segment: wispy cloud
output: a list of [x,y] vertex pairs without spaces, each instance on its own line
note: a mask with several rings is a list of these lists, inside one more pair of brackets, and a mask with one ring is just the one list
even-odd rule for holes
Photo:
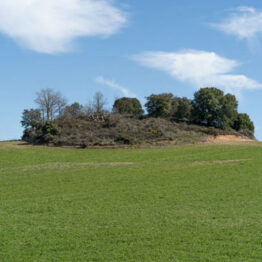
[[238,7],[238,8],[234,10],[234,12],[230,14],[230,16],[220,23],[211,25],[215,28],[227,34],[236,36],[240,39],[245,39],[249,40],[252,39],[257,36],[257,35],[262,33],[262,12],[256,9],[251,7],[247,7],[243,6],[244,7]]
[[126,15],[112,4],[112,1],[106,0],[16,0],[0,0],[0,32],[10,37],[23,46],[38,52],[49,53],[65,52],[71,49],[73,41],[80,37],[86,37],[101,36],[105,37],[110,36],[116,33],[126,24],[127,20]]
[[194,50],[186,50],[174,53],[160,52],[148,52],[133,56],[133,59],[145,66],[161,70],[166,72],[173,77],[180,81],[188,81],[196,87],[200,87],[213,86],[224,89],[226,91],[239,95],[242,89],[253,89],[262,88],[261,84],[251,79],[244,75],[236,74],[230,74],[239,64],[237,61],[228,59],[218,55],[213,52],[209,52]]
[[129,97],[136,97],[136,95],[128,89],[120,85],[113,80],[109,80],[104,78],[105,77],[100,76],[96,78],[96,82],[99,84],[107,86],[113,89],[121,92],[124,96]]

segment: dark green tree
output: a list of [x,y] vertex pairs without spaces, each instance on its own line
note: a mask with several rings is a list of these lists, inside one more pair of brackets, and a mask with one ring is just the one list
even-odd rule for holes
[[233,127],[234,123],[237,118],[238,114],[237,110],[238,106],[238,103],[235,96],[231,94],[226,94],[223,99],[223,104],[222,108],[219,112],[219,118],[218,116],[219,122],[218,127],[222,128],[223,129],[228,129],[232,127]]
[[185,97],[181,98],[177,97],[173,99],[173,117],[178,120],[189,120],[191,119],[192,105],[192,101],[189,99]]
[[194,122],[201,124],[205,124],[209,126],[213,126],[219,128],[227,129],[233,124],[237,116],[237,108],[238,104],[234,95],[228,94],[224,96],[224,92],[216,88],[202,88],[194,94],[193,107],[192,114]]
[[44,125],[42,126],[41,130],[42,132],[39,138],[42,143],[49,143],[54,141],[55,139],[59,134],[59,130],[57,126],[54,121],[46,121]]
[[113,112],[115,113],[124,114],[128,114],[136,116],[140,116],[144,114],[144,111],[140,102],[137,98],[132,98],[122,97],[124,98],[116,99],[113,106]]
[[40,110],[36,109],[25,109],[22,114],[22,118],[21,123],[22,126],[27,129],[30,128],[39,128],[42,123],[41,114]]
[[168,118],[172,116],[172,112],[173,94],[169,93],[165,93],[161,94],[157,94],[159,95],[153,94],[148,97],[146,97],[147,101],[148,102],[144,105],[147,109],[148,115],[151,117],[157,117]]
[[233,128],[238,131],[250,131],[253,135],[255,130],[254,124],[251,120],[248,114],[243,113],[239,113],[241,114],[238,114],[237,118],[234,124]]

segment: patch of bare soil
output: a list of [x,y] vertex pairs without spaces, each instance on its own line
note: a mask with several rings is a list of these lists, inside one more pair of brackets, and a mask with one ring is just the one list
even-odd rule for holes
[[254,140],[244,136],[227,135],[221,135],[214,137],[215,136],[210,136],[206,137],[206,142],[213,142],[218,143],[223,142],[221,143],[226,142],[253,142]]

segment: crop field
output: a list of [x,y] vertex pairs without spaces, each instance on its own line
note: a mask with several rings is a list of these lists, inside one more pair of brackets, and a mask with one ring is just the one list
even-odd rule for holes
[[96,150],[64,148],[53,148],[23,145],[19,142],[1,142],[0,147],[0,261],[6,262],[27,261],[64,261],[105,261],[175,261],[179,262],[212,261],[262,261],[262,145],[257,142],[249,142],[225,144],[205,144],[158,148],[132,149],[100,149]]

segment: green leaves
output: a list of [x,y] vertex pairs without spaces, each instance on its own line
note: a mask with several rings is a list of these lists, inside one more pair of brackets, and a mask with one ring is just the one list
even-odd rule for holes
[[209,126],[212,126],[223,129],[228,129],[232,127],[237,116],[237,111],[238,103],[234,95],[228,94],[224,95],[224,92],[216,88],[202,88],[194,94],[193,107],[193,118],[195,122],[201,124],[205,124]]

